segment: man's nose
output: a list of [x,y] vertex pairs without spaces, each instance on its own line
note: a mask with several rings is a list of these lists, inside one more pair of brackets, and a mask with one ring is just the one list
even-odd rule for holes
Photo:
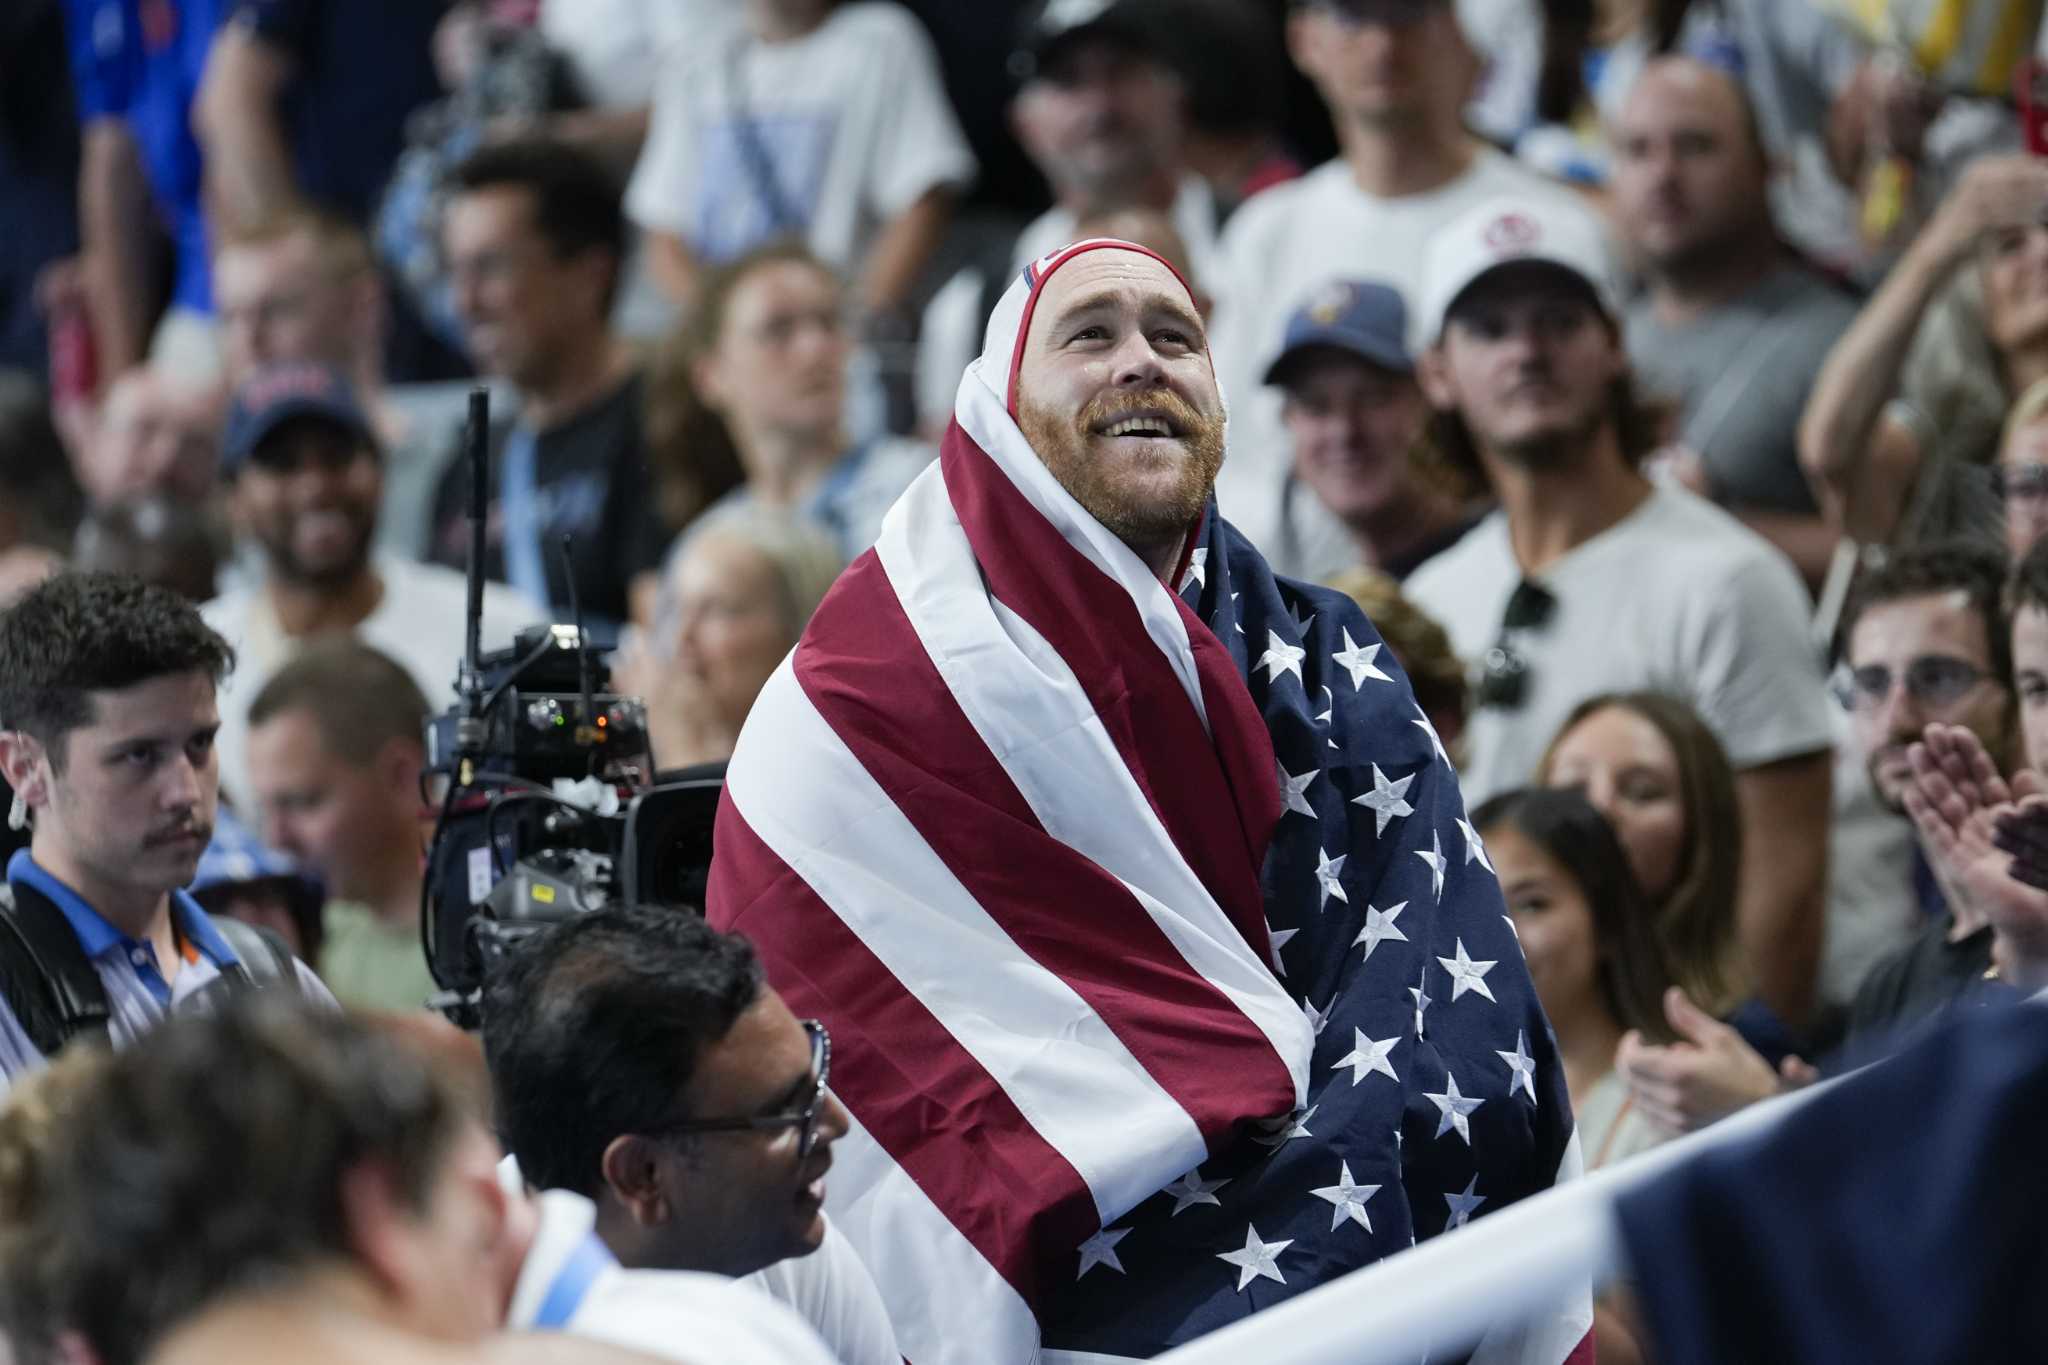
[[829,1145],[845,1135],[850,1128],[850,1117],[837,1097],[828,1087],[823,1096],[817,1122],[818,1126],[817,1142],[821,1145]]
[[204,794],[204,772],[188,755],[180,754],[166,765],[161,793],[162,805],[169,810],[182,810],[199,806]]
[[1158,355],[1148,338],[1135,329],[1118,348],[1114,358],[1114,383],[1120,387],[1152,387],[1164,382],[1165,372]]
[[1894,679],[1880,705],[1879,718],[1889,743],[1906,744],[1920,739],[1926,725],[1926,719],[1919,704],[1912,696],[1903,679]]

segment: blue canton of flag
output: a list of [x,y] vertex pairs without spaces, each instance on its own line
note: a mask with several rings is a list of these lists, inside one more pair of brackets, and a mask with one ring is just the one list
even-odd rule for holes
[[1469,822],[1448,756],[1400,668],[1355,603],[1334,591],[1275,577],[1251,544],[1212,512],[1181,589],[1183,597],[1231,653],[1271,731],[1283,810],[1264,864],[1263,889],[1275,970],[1317,1032],[1307,1102],[1299,1112],[1220,1151],[1076,1249],[1073,1276],[1041,1310],[1046,1348],[1147,1358],[1552,1185],[1573,1131],[1562,1068],[1483,845]]

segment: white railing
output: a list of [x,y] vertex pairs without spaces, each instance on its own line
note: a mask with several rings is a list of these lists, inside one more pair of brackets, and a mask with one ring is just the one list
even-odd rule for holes
[[1624,1262],[1613,1211],[1618,1197],[1697,1155],[1762,1133],[1833,1082],[1826,1082],[1752,1106],[1718,1124],[1517,1204],[1312,1290],[1156,1358],[1159,1365],[1409,1365],[1470,1351],[1489,1334],[1549,1314],[1570,1295],[1619,1274]]

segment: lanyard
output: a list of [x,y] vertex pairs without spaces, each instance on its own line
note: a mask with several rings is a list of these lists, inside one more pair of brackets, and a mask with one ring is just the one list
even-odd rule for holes
[[598,1235],[593,1232],[587,1235],[558,1271],[532,1323],[533,1328],[545,1330],[561,1330],[573,1319],[592,1285],[600,1274],[618,1263]]
[[505,445],[501,487],[501,503],[504,516],[503,560],[509,584],[531,600],[544,606],[551,603],[541,537],[537,466],[537,438],[526,425],[515,423]]

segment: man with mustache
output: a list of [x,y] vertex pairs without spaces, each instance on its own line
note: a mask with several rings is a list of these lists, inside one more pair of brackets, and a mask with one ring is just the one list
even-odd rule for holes
[[1459,654],[1481,671],[1463,778],[1475,801],[1531,780],[1552,737],[1581,700],[1605,691],[1646,689],[1667,692],[1689,703],[1720,739],[1736,771],[1744,844],[1738,906],[1742,948],[1763,1000],[1789,1023],[1801,1024],[1812,1001],[1821,944],[1832,736],[1820,669],[1807,636],[1808,599],[1785,556],[1701,497],[1646,477],[1640,464],[1660,441],[1659,416],[1636,399],[1611,266],[1597,219],[1579,206],[1513,198],[1481,205],[1452,224],[1433,244],[1420,290],[1425,350],[1417,373],[1434,408],[1432,446],[1460,471],[1493,487],[1501,507],[1405,582],[1408,597],[1447,627]]
[[[735,748],[716,825],[707,917],[755,943],[777,995],[833,1037],[832,1092],[847,1112],[827,1198],[831,1214],[875,1274],[905,1358],[920,1362],[1145,1358],[1545,1187],[1578,1168],[1561,1069],[1455,777],[1406,680],[1357,606],[1335,592],[1280,579],[1213,504],[1227,414],[1192,291],[1160,256],[1127,241],[1090,238],[1030,263],[994,310],[936,462],[906,491],[762,691]],[[1590,1302],[1579,1294],[1482,1355],[1555,1363],[1589,1347]]]
[[[34,945],[41,973],[19,969],[27,954],[9,940],[0,982],[0,1075],[10,1078],[41,1064],[50,1034],[30,1024],[61,1013],[48,972],[60,969],[49,945],[83,951],[104,990],[104,1035],[121,1046],[224,978],[243,984],[281,972],[284,953],[227,921],[213,921],[185,891],[211,836],[217,803],[216,688],[234,665],[234,653],[186,601],[167,590],[116,576],[63,573],[44,581],[0,615],[0,766],[15,794],[9,824],[32,827],[31,841],[6,866],[13,911],[0,931]],[[306,966],[290,959],[290,977],[304,995],[330,1003],[332,999]]]

